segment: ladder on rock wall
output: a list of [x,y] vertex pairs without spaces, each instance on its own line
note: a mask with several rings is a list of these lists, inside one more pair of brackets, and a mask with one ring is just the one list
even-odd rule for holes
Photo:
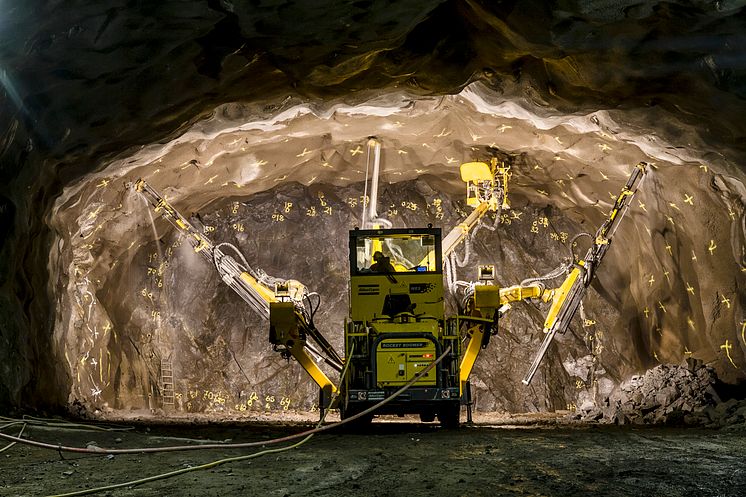
[[174,404],[174,391],[173,368],[171,359],[161,358],[161,390],[163,406],[166,407],[172,407]]

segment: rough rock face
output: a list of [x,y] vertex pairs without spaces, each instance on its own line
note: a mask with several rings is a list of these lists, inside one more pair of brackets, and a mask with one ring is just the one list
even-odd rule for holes
[[[176,355],[175,369],[190,380],[181,386],[197,410],[247,405],[256,384],[272,382],[276,405],[301,381],[293,365],[282,365],[262,346],[261,330],[203,268],[191,264],[187,254],[150,259],[158,239],[164,255],[175,241],[147,224],[124,184],[142,176],[173,198],[179,208],[213,219],[216,235],[233,236],[252,260],[264,258],[266,244],[283,245],[282,255],[296,254],[292,240],[318,245],[300,226],[329,240],[355,223],[343,196],[326,219],[317,192],[340,193],[364,180],[364,163],[355,150],[373,133],[386,142],[384,182],[401,185],[389,202],[399,209],[437,197],[454,212],[441,220],[449,228],[463,216],[457,163],[488,156],[492,147],[514,160],[515,218],[501,219],[497,231],[481,230],[472,243],[481,262],[499,262],[505,285],[525,276],[527,268],[541,274],[556,267],[564,234],[595,230],[632,165],[642,159],[655,164],[589,295],[589,318],[559,340],[536,387],[528,392],[514,382],[538,338],[512,330],[537,330],[542,312],[529,308],[512,313],[503,335],[479,364],[475,375],[480,409],[530,410],[562,407],[604,397],[629,374],[691,355],[712,365],[726,382],[743,381],[746,368],[746,248],[744,149],[746,80],[739,50],[745,29],[741,2],[640,4],[611,2],[330,2],[313,9],[286,2],[235,3],[213,0],[205,3],[160,2],[157,7],[107,4],[69,6],[53,2],[9,7],[0,20],[0,240],[0,405],[61,406],[77,400],[96,406],[150,406],[163,347]],[[327,271],[314,270],[314,261],[262,260],[269,273],[298,275],[314,288],[323,287],[330,271],[340,286],[342,252],[330,244],[319,254]],[[252,210],[239,219],[227,207],[234,201],[284,214],[281,195],[292,195],[298,205],[319,207],[318,226],[302,216],[279,227]],[[329,297],[328,322],[338,322],[345,305],[338,287]],[[193,331],[187,342],[174,339],[184,328]],[[296,402],[307,403],[312,395],[301,388]],[[251,231],[237,232],[232,225],[251,224]]]

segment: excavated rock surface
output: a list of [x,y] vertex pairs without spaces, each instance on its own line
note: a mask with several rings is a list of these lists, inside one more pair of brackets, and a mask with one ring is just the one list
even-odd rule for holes
[[[318,188],[350,188],[365,178],[360,154],[351,153],[373,133],[385,140],[386,183],[428,184],[448,208],[459,204],[463,191],[455,166],[495,148],[518,160],[512,188],[522,220],[507,218],[496,232],[480,231],[473,244],[482,262],[498,262],[506,282],[556,267],[563,234],[595,230],[632,165],[643,159],[654,165],[589,295],[589,321],[577,322],[552,352],[537,385],[528,390],[514,383],[540,336],[513,332],[539,329],[541,313],[531,307],[513,312],[496,344],[476,367],[478,408],[536,410],[601,402],[626,376],[691,355],[713,366],[722,380],[736,384],[746,376],[746,173],[746,79],[740,49],[745,31],[743,2],[483,2],[478,0],[323,2],[311,8],[295,2],[221,2],[162,1],[157,4],[28,2],[7,7],[0,22],[0,406],[58,407],[81,401],[83,408],[150,406],[155,398],[161,345],[173,346],[195,388],[182,390],[200,411],[231,402],[245,407],[255,392],[248,383],[274,381],[277,397],[267,391],[260,403],[276,405],[295,388],[301,403],[312,395],[295,367],[279,363],[262,345],[263,325],[253,325],[233,298],[184,254],[145,278],[157,238],[167,253],[170,233],[155,234],[124,185],[143,175],[185,210],[215,217],[216,236],[254,216],[252,233],[267,233],[267,241],[236,238],[236,243],[278,275],[297,275],[313,288],[342,284],[339,247],[318,242],[337,239],[353,222],[340,203],[325,222],[295,219],[300,225],[270,236],[267,220],[254,211],[236,219],[227,214],[225,202],[262,203],[273,212],[284,207],[265,198],[297,182],[309,191],[288,190],[306,209],[318,200]],[[339,285],[327,297],[330,327],[337,328],[344,304]],[[430,195],[401,190],[393,204]],[[185,327],[193,332],[189,340],[173,340]],[[464,209],[443,223],[448,228],[465,214]],[[267,243],[283,246],[263,255]],[[322,248],[311,261],[308,246]]]

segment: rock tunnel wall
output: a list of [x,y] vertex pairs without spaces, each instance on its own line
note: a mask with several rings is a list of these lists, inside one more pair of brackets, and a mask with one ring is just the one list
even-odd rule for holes
[[[712,363],[729,382],[744,378],[744,155],[746,79],[741,51],[744,29],[743,2],[483,2],[479,1],[329,2],[310,10],[293,3],[163,2],[153,5],[33,2],[5,9],[0,25],[0,405],[58,408],[78,399],[92,407],[148,405],[152,341],[170,339],[154,327],[147,314],[150,290],[135,312],[133,290],[143,279],[157,237],[165,248],[170,236],[156,220],[158,235],[148,238],[123,184],[141,174],[175,198],[178,207],[212,216],[235,200],[249,206],[257,194],[300,184],[309,203],[317,200],[315,188],[348,189],[362,181],[359,156],[350,154],[374,130],[386,140],[388,183],[412,186],[423,182],[442,196],[444,209],[457,209],[460,196],[455,163],[492,146],[528,165],[516,175],[516,201],[524,220],[506,219],[494,233],[483,229],[473,242],[480,260],[504,259],[501,283],[525,276],[514,268],[526,263],[539,272],[552,268],[563,248],[531,246],[532,238],[596,226],[630,165],[646,159],[656,164],[634,209],[610,252],[590,300],[620,316],[592,333],[580,326],[553,351],[549,368],[557,383],[528,394],[515,387],[508,370],[524,363],[503,352],[536,329],[539,310],[514,310],[516,336],[511,325],[482,359],[478,376],[483,407],[556,406],[593,395],[588,359],[588,337],[605,334],[601,360],[609,380],[690,354]],[[268,129],[248,129],[246,154],[228,127],[275,120],[285,111],[306,104],[305,118],[329,114],[335,105],[357,107],[361,116],[404,95],[416,108],[434,109],[437,117],[419,115],[421,137],[404,139],[395,122],[363,124],[347,135],[337,128],[303,136],[303,115],[295,131],[279,130],[262,150],[284,155],[276,163],[251,155]],[[161,315],[169,334],[184,322],[198,330],[212,330],[196,320],[223,315],[223,307],[185,314],[170,306]],[[236,321],[221,339],[248,352],[248,316],[236,309]],[[444,119],[455,95],[475,80],[485,88],[472,90],[466,118]],[[159,183],[153,175],[161,148],[171,141],[169,180]],[[213,366],[224,365],[227,348],[213,345]],[[203,352],[218,338],[207,337],[193,349]],[[323,168],[326,139],[336,151]],[[183,288],[174,282],[163,292],[175,296]],[[198,355],[184,342],[183,360]],[[217,168],[203,167],[222,150]],[[243,188],[226,192],[222,184],[231,181]],[[206,184],[221,166],[230,171]],[[242,386],[231,369],[233,393]],[[247,256],[257,257],[257,247],[246,245]],[[170,270],[189,261],[173,258]],[[195,281],[202,268],[188,266]],[[186,136],[195,129],[211,138]],[[401,197],[423,200],[402,189]],[[287,382],[297,373],[286,365]],[[402,123],[413,115],[398,110]]]
[[511,209],[487,220],[457,253],[457,278],[474,280],[477,264],[496,263],[499,284],[505,286],[547,273],[570,258],[569,240],[580,232],[596,232],[633,167],[640,159],[653,163],[591,291],[570,333],[558,340],[531,389],[519,383],[539,343],[546,306],[518,304],[501,323],[501,333],[479,360],[473,377],[478,409],[516,412],[568,408],[606,396],[626,377],[660,363],[679,363],[691,356],[716,366],[722,378],[735,382],[743,377],[743,338],[739,336],[743,303],[743,184],[736,178],[715,172],[692,151],[673,152],[661,140],[624,131],[609,113],[569,116],[552,115],[496,97],[484,85],[472,85],[456,96],[423,99],[395,92],[355,106],[292,105],[258,119],[242,106],[225,106],[172,142],[143,149],[66,188],[53,210],[52,223],[59,237],[49,258],[56,303],[55,344],[73,379],[69,401],[90,409],[160,409],[162,368],[174,371],[176,411],[233,413],[313,407],[318,393],[297,365],[283,361],[267,344],[267,325],[223,284],[211,267],[196,257],[130,187],[138,177],[144,177],[187,215],[196,213],[212,240],[234,243],[253,265],[272,275],[300,280],[323,297],[316,323],[339,350],[347,307],[347,231],[359,223],[366,167],[365,141],[374,134],[384,143],[381,204],[394,226],[457,226],[469,212],[458,175],[459,163],[496,155],[512,165]]

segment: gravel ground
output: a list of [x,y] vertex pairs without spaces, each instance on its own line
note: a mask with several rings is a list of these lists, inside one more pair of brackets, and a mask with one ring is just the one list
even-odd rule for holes
[[[595,495],[614,496],[746,496],[746,433],[740,431],[570,424],[551,414],[517,416],[476,416],[474,425],[446,431],[435,424],[421,424],[409,419],[386,418],[375,421],[364,434],[333,431],[315,436],[301,447],[140,485],[99,493],[112,496],[201,495],[326,496],[489,496],[500,495],[571,496]],[[0,496],[54,495],[123,482],[254,452],[262,449],[214,450],[109,456],[66,453],[18,445],[0,454]],[[233,442],[268,440],[302,431],[312,426],[309,422],[196,424],[191,426],[144,424],[142,419],[131,432],[108,432],[29,427],[25,434],[31,439],[76,446],[96,445],[111,448],[197,445],[206,441]]]

